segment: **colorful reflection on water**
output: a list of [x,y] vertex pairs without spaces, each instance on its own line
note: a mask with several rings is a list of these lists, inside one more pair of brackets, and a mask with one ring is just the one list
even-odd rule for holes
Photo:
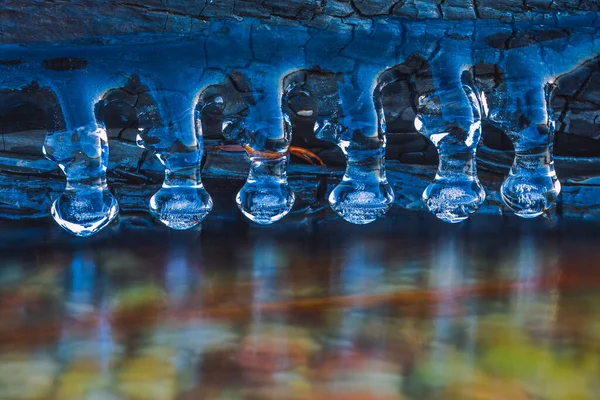
[[266,237],[237,241],[201,240],[193,245],[153,244],[133,246],[100,246],[55,250],[41,249],[2,255],[0,273],[0,399],[133,400],[207,399],[452,400],[597,400],[600,387],[600,273],[597,268],[600,257],[592,241],[574,241],[523,234],[501,240],[473,241],[449,234],[430,241],[418,239],[352,238],[341,240],[282,240]]

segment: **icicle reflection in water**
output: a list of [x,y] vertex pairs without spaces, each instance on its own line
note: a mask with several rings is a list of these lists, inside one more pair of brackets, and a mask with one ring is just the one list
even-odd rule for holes
[[[79,253],[63,247],[24,254],[2,252],[0,276],[0,338],[0,399],[58,398],[62,400],[138,398],[144,400],[241,398],[319,400],[366,399],[461,399],[502,398],[557,400],[573,398],[595,400],[600,352],[598,345],[600,275],[595,272],[599,257],[593,237],[554,236],[539,232],[511,236],[498,248],[499,235],[464,234],[420,236],[350,237],[342,224],[339,231],[323,233],[315,240],[209,238],[186,246],[126,238]],[[203,258],[201,279],[194,278],[199,272],[198,249]],[[86,310],[75,319],[71,310]]]

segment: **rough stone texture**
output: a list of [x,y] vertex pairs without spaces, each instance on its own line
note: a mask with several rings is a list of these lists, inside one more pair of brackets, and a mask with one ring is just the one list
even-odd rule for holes
[[338,24],[361,24],[372,18],[392,15],[412,19],[442,18],[447,20],[492,19],[505,21],[526,20],[557,12],[586,12],[600,10],[600,3],[596,0],[282,0],[51,0],[3,0],[0,4],[0,43],[31,41],[53,41],[70,40],[83,37],[140,32],[159,32],[182,33],[192,32],[208,20],[216,18],[234,18],[255,17],[270,20],[284,19],[315,27],[325,27]]
[[600,154],[600,105],[600,58],[588,62],[572,73],[562,78],[559,82],[559,88],[553,103],[557,124],[556,151],[565,154],[576,156],[596,156]]

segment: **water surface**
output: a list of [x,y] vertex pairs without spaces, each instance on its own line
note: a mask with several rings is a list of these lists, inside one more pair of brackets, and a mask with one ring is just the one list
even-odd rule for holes
[[137,400],[198,399],[353,399],[579,400],[598,399],[600,364],[600,256],[592,228],[545,229],[540,224],[452,227],[428,219],[382,228],[356,229],[345,224],[320,227],[309,233],[284,234],[262,229],[232,229],[211,234],[210,228],[198,235],[166,235],[153,240],[140,234],[117,236],[103,242],[82,241],[57,247],[44,244],[3,250],[0,260],[0,399],[133,399]]

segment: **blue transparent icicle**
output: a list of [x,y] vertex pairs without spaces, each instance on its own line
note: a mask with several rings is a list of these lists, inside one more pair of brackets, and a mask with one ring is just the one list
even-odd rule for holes
[[263,225],[271,224],[278,221],[284,217],[291,211],[295,201],[295,196],[287,180],[287,168],[289,161],[289,148],[291,143],[292,131],[291,122],[288,115],[282,115],[281,108],[281,96],[277,80],[268,80],[268,83],[261,84],[255,94],[258,98],[257,105],[251,108],[250,113],[242,123],[241,128],[223,131],[231,139],[237,140],[244,148],[250,161],[250,169],[246,182],[236,197],[237,206],[244,215],[253,222]]
[[60,226],[72,234],[84,237],[93,235],[108,225],[118,214],[119,209],[117,201],[108,188],[106,177],[108,162],[108,142],[105,126],[95,119],[94,106],[101,89],[91,85],[93,78],[83,71],[77,71],[71,74],[57,73],[51,83],[63,113],[66,129],[47,132],[43,148],[44,155],[59,166],[66,177],[66,186],[64,191],[52,204],[51,215]]
[[184,230],[192,228],[200,224],[212,209],[213,205],[211,197],[204,188],[201,178],[201,163],[204,149],[201,131],[195,124],[200,119],[195,117],[194,108],[197,101],[193,94],[171,89],[162,90],[154,89],[161,119],[160,126],[147,129],[141,129],[138,138],[138,146],[152,150],[165,168],[165,176],[161,189],[151,197],[149,205],[151,214],[171,229]]
[[[463,221],[478,210],[485,199],[485,192],[477,176],[476,161],[476,152],[481,136],[482,103],[477,93],[470,86],[462,85],[462,91],[456,89],[442,97],[439,91],[423,95],[419,98],[417,108],[418,113],[415,120],[415,126],[419,132],[428,137],[438,149],[439,159],[438,169],[434,180],[425,190],[422,197],[429,211],[445,222],[456,223]],[[471,110],[463,110],[466,105]]]

